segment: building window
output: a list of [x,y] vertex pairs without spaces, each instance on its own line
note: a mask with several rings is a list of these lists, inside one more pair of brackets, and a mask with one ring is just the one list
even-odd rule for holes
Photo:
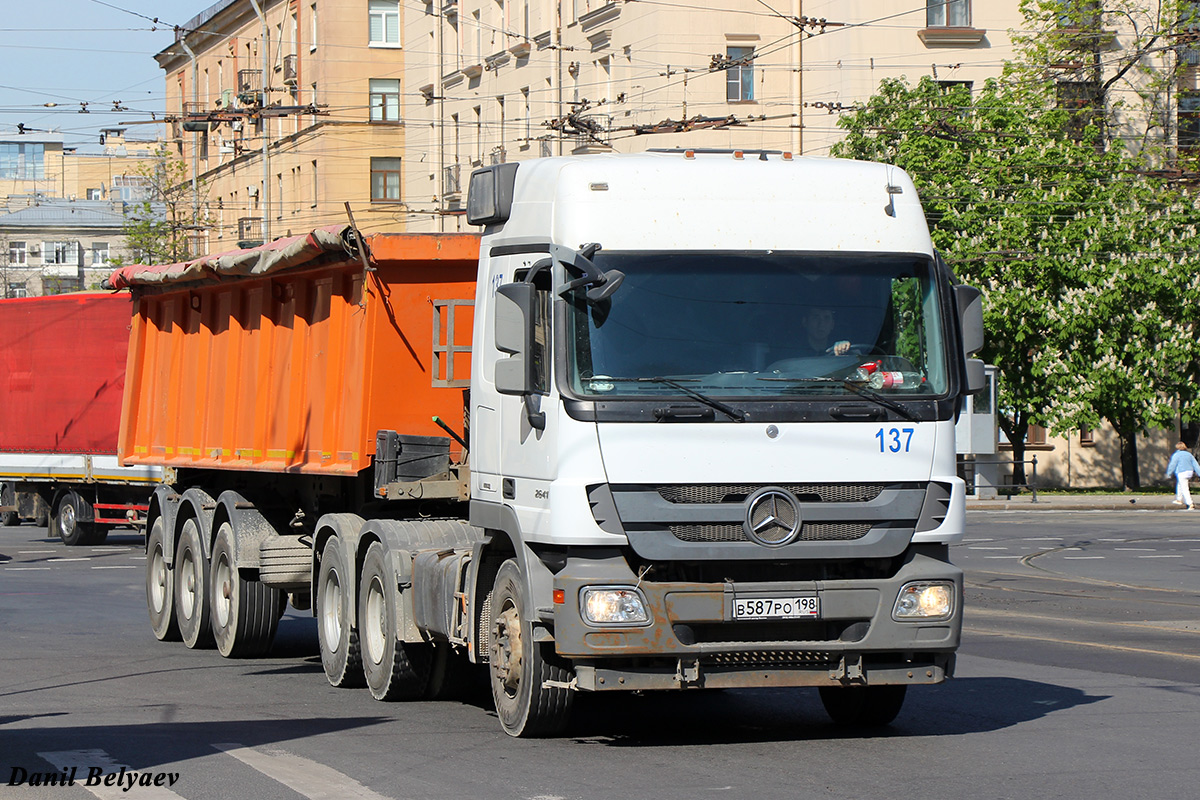
[[1057,105],[1071,113],[1066,126],[1066,133],[1077,142],[1082,139],[1088,125],[1102,123],[1103,95],[1098,83],[1091,81],[1060,81],[1057,85]]
[[44,166],[44,145],[40,143],[19,143],[5,142],[0,144],[0,178],[23,180],[41,180],[45,179]]
[[113,176],[112,187],[114,197],[118,194],[122,202],[143,202],[149,200],[152,194],[152,186],[150,180],[144,176],[132,175]]
[[79,258],[78,242],[73,241],[48,241],[43,243],[43,263],[50,265],[79,265]]
[[27,249],[26,242],[22,241],[9,241],[9,254],[8,261],[9,265],[23,265],[27,264]]
[[1080,428],[1079,435],[1081,447],[1095,447],[1094,430],[1086,426]]
[[1047,444],[1047,431],[1045,427],[1035,424],[1030,424],[1028,427],[1025,444],[1028,446],[1040,446]]
[[397,122],[400,118],[400,81],[396,79],[369,79],[370,122]]
[[315,52],[317,48],[318,19],[317,12],[317,3],[312,3],[310,7],[310,41],[309,46],[310,52]]
[[95,188],[90,188],[86,190],[86,196],[88,200],[102,200],[102,193],[101,189]]
[[1178,147],[1181,152],[1192,153],[1200,152],[1200,92],[1184,92],[1179,95],[1178,100],[1177,124],[1178,132]]
[[376,202],[391,202],[400,200],[400,179],[401,159],[388,157],[372,157],[371,162],[371,201]]
[[399,0],[369,0],[369,44],[373,46],[398,46],[400,42],[399,37]]
[[927,27],[970,27],[970,5],[969,0],[927,0]]
[[92,266],[98,266],[107,265],[109,261],[109,242],[93,242],[91,247],[92,257]]
[[311,191],[312,195],[311,200],[311,207],[316,208],[318,204],[318,195],[319,191],[318,176],[318,164],[316,160],[311,161]]
[[754,76],[753,71],[754,47],[727,47],[727,60],[730,64],[727,68],[727,102],[746,102],[754,100],[753,87]]

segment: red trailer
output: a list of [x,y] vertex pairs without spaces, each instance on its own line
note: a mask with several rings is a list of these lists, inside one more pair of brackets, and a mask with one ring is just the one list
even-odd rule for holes
[[5,524],[14,524],[21,518],[37,518],[39,507],[48,511],[52,532],[69,545],[102,543],[110,527],[137,522],[147,507],[146,498],[163,473],[161,469],[123,466],[117,457],[117,441],[128,351],[130,302],[125,296],[96,293],[0,300],[0,480],[4,481],[0,509]]

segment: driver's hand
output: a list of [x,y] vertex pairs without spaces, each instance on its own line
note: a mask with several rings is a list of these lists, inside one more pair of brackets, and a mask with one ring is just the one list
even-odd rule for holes
[[836,355],[844,355],[850,348],[851,343],[847,340],[842,340],[835,343],[830,349],[831,352]]

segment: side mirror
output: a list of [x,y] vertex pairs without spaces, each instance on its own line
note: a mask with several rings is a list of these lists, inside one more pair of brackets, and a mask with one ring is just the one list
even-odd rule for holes
[[497,390],[502,394],[521,395],[531,393],[534,388],[533,362],[531,356],[533,348],[533,328],[532,323],[536,290],[531,283],[510,283],[497,288],[495,297],[494,320],[495,341],[497,349],[508,355],[496,364],[494,379]]
[[968,356],[977,352],[983,347],[985,342],[982,309],[982,299],[981,292],[976,288],[965,285],[953,286],[962,335],[963,354]]

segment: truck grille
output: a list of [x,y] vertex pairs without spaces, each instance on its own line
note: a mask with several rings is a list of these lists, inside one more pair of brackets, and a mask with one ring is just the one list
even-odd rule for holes
[[[658,492],[663,499],[675,504],[707,504],[740,503],[763,486],[751,484],[699,484],[695,485],[670,485],[658,487]],[[794,484],[782,486],[802,502],[868,502],[877,498],[886,486],[882,484]]]
[[839,659],[833,653],[821,651],[758,650],[754,651],[707,654],[700,659],[702,663],[718,666],[736,667],[740,666],[755,667],[784,666],[835,666]]
[[[679,541],[691,542],[735,542],[748,541],[743,525],[734,523],[718,523],[714,524],[676,524],[668,525],[672,533]],[[798,541],[851,541],[863,538],[872,528],[871,523],[807,523],[802,525]]]

